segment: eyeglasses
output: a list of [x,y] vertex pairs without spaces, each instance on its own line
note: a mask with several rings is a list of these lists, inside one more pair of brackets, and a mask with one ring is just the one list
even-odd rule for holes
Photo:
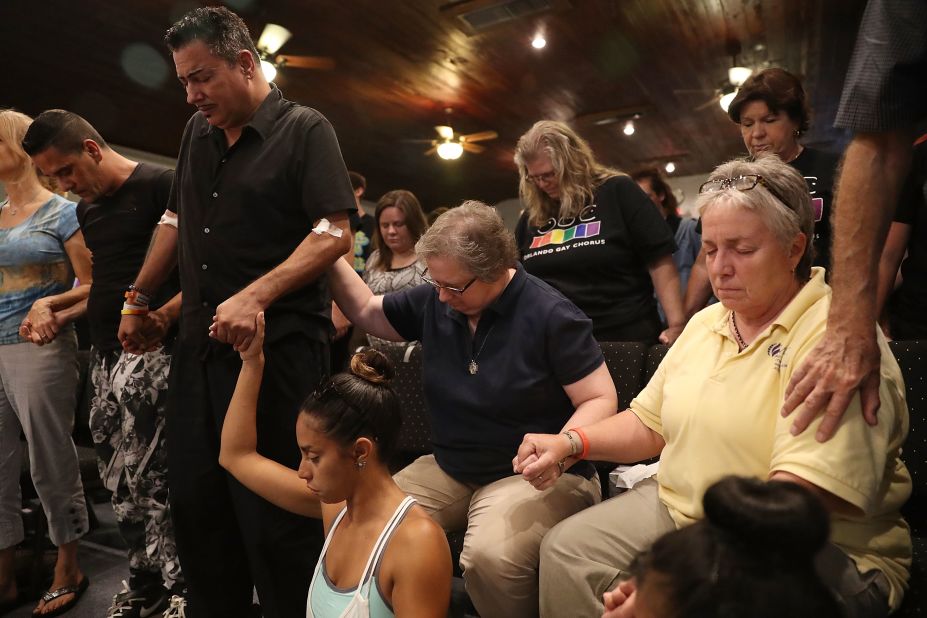
[[789,209],[794,210],[771,185],[761,175],[744,175],[732,178],[725,178],[710,180],[702,184],[699,189],[699,193],[711,193],[726,190],[732,188],[741,191],[748,191],[760,184],[774,197]]
[[540,174],[534,175],[526,175],[526,179],[530,182],[536,185],[542,183],[548,183],[555,180],[557,174],[554,170]]
[[421,276],[423,281],[424,281],[433,287],[438,290],[445,290],[456,294],[461,295],[477,280],[476,276],[461,288],[451,286],[441,285],[427,275],[427,270],[426,268]]

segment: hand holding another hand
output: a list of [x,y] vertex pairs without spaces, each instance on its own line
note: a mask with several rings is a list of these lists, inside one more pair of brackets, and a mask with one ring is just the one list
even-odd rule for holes
[[606,609],[601,618],[634,618],[635,614],[636,594],[637,592],[635,580],[631,579],[626,581],[621,582],[610,592],[603,593],[603,601]]
[[521,476],[538,490],[542,491],[552,487],[564,472],[558,464],[570,455],[570,446],[566,437],[558,434],[526,434],[516,456],[513,460],[513,471]]
[[265,316],[263,311],[256,314],[255,333],[247,347],[238,350],[243,363],[258,361],[262,363],[264,359],[263,352],[263,347],[265,335]]
[[221,342],[231,344],[236,351],[240,352],[249,347],[255,334],[257,314],[265,309],[246,289],[226,300],[217,307],[213,322],[209,329],[209,336]]

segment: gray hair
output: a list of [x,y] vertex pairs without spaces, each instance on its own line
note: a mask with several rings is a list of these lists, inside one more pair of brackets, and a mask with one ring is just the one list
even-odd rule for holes
[[755,160],[743,159],[732,160],[717,167],[707,180],[715,180],[750,175],[760,175],[784,201],[784,204],[760,183],[752,190],[742,191],[731,188],[721,191],[700,194],[696,203],[696,208],[702,216],[717,203],[729,200],[740,207],[758,214],[786,250],[790,247],[797,234],[803,233],[807,239],[805,251],[796,268],[795,277],[802,282],[809,279],[814,256],[813,236],[814,230],[814,221],[809,190],[806,182],[799,172],[775,155],[767,155]]
[[433,257],[449,258],[456,260],[480,280],[486,282],[494,281],[517,262],[517,252],[514,238],[495,209],[479,201],[465,201],[458,208],[453,208],[442,214],[417,242],[415,248],[417,256],[423,260]]

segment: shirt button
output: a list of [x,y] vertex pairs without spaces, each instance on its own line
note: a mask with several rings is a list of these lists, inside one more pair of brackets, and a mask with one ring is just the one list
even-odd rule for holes
[[226,158],[222,158],[220,161],[220,163],[224,163],[228,160]]
[[218,197],[218,193],[217,192],[213,192],[212,195],[213,198],[217,198]]
[[202,304],[203,307],[208,307],[209,305],[209,303],[205,301],[203,301]]
[[210,232],[210,228],[209,227],[205,227],[204,229],[204,233],[207,234],[211,233]]
[[208,266],[207,264],[202,264],[201,267],[202,270],[207,270]]

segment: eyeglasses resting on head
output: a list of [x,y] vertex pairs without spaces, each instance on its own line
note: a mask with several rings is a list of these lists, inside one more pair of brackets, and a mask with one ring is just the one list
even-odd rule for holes
[[721,178],[707,181],[700,186],[699,193],[711,193],[726,190],[731,188],[741,191],[748,191],[760,184],[774,197],[789,209],[794,210],[788,202],[782,198],[780,194],[774,189],[772,185],[761,176],[753,174],[749,174],[731,178]]

